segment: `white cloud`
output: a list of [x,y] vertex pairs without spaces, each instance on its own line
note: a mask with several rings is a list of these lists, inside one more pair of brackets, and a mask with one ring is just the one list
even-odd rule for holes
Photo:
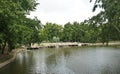
[[51,22],[55,23],[62,24],[62,25],[68,22],[71,22],[76,21],[80,22],[93,16],[94,15],[95,15],[101,10],[99,9],[95,12],[94,13],[92,12],[93,4],[94,3],[90,3],[89,0],[39,0],[37,1],[41,4],[37,6],[37,10],[33,12],[30,13],[32,14],[28,17],[34,18],[32,17],[37,16],[39,20],[41,20],[44,25],[46,22]]

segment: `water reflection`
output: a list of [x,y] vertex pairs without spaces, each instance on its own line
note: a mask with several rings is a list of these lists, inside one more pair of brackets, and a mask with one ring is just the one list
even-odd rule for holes
[[[0,71],[0,74],[120,74],[120,52],[119,48],[100,47],[99,47],[91,47],[87,48],[64,48],[48,49],[44,49],[29,51],[21,53],[18,54],[16,60],[12,63],[4,68]],[[119,50],[116,50],[117,49]]]
[[57,51],[59,50],[57,50],[55,54],[56,66],[53,70],[54,73],[61,74],[74,74],[74,72],[68,68],[66,64],[67,62],[66,61],[65,52],[62,50]]

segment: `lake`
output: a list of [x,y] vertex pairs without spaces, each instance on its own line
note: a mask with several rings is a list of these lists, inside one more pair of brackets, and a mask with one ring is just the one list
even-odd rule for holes
[[120,74],[120,48],[110,47],[76,47],[72,48],[74,47],[70,48],[42,48],[38,50],[29,50],[25,52],[18,53],[18,54],[14,62],[13,62],[0,70],[0,74]]

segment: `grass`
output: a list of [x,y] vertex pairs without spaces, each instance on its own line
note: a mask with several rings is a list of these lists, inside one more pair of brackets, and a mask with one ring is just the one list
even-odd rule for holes
[[11,57],[12,59],[12,55],[8,54],[2,54],[4,55],[0,54],[0,63],[1,63],[10,59]]

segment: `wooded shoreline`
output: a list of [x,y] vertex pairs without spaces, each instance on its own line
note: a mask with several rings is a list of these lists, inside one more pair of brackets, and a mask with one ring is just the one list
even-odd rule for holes
[[[35,44],[30,47],[27,48],[30,49],[28,48],[33,49],[46,48],[52,48],[65,47],[71,47],[78,46],[76,47],[89,46],[107,46],[107,45],[106,43],[102,44],[104,43],[85,43],[71,42],[60,42],[56,43],[47,43]],[[108,45],[108,46],[114,46],[118,45],[119,47],[120,43],[120,42],[110,42]]]
[[[31,49],[38,48],[36,49],[43,48],[52,48],[65,47],[72,47],[77,46],[75,47],[89,46],[106,46],[106,44],[100,43],[82,43],[72,42],[74,43],[70,42],[61,42],[59,43],[47,43],[35,44],[30,47]],[[22,52],[20,51],[24,51],[27,49],[25,48],[19,48],[14,50],[10,53],[14,56],[13,57],[6,61],[2,63],[0,63],[0,69],[7,65],[15,60],[17,53]],[[114,46],[118,45],[119,47],[120,43],[120,42],[111,42],[110,41],[109,46]]]

